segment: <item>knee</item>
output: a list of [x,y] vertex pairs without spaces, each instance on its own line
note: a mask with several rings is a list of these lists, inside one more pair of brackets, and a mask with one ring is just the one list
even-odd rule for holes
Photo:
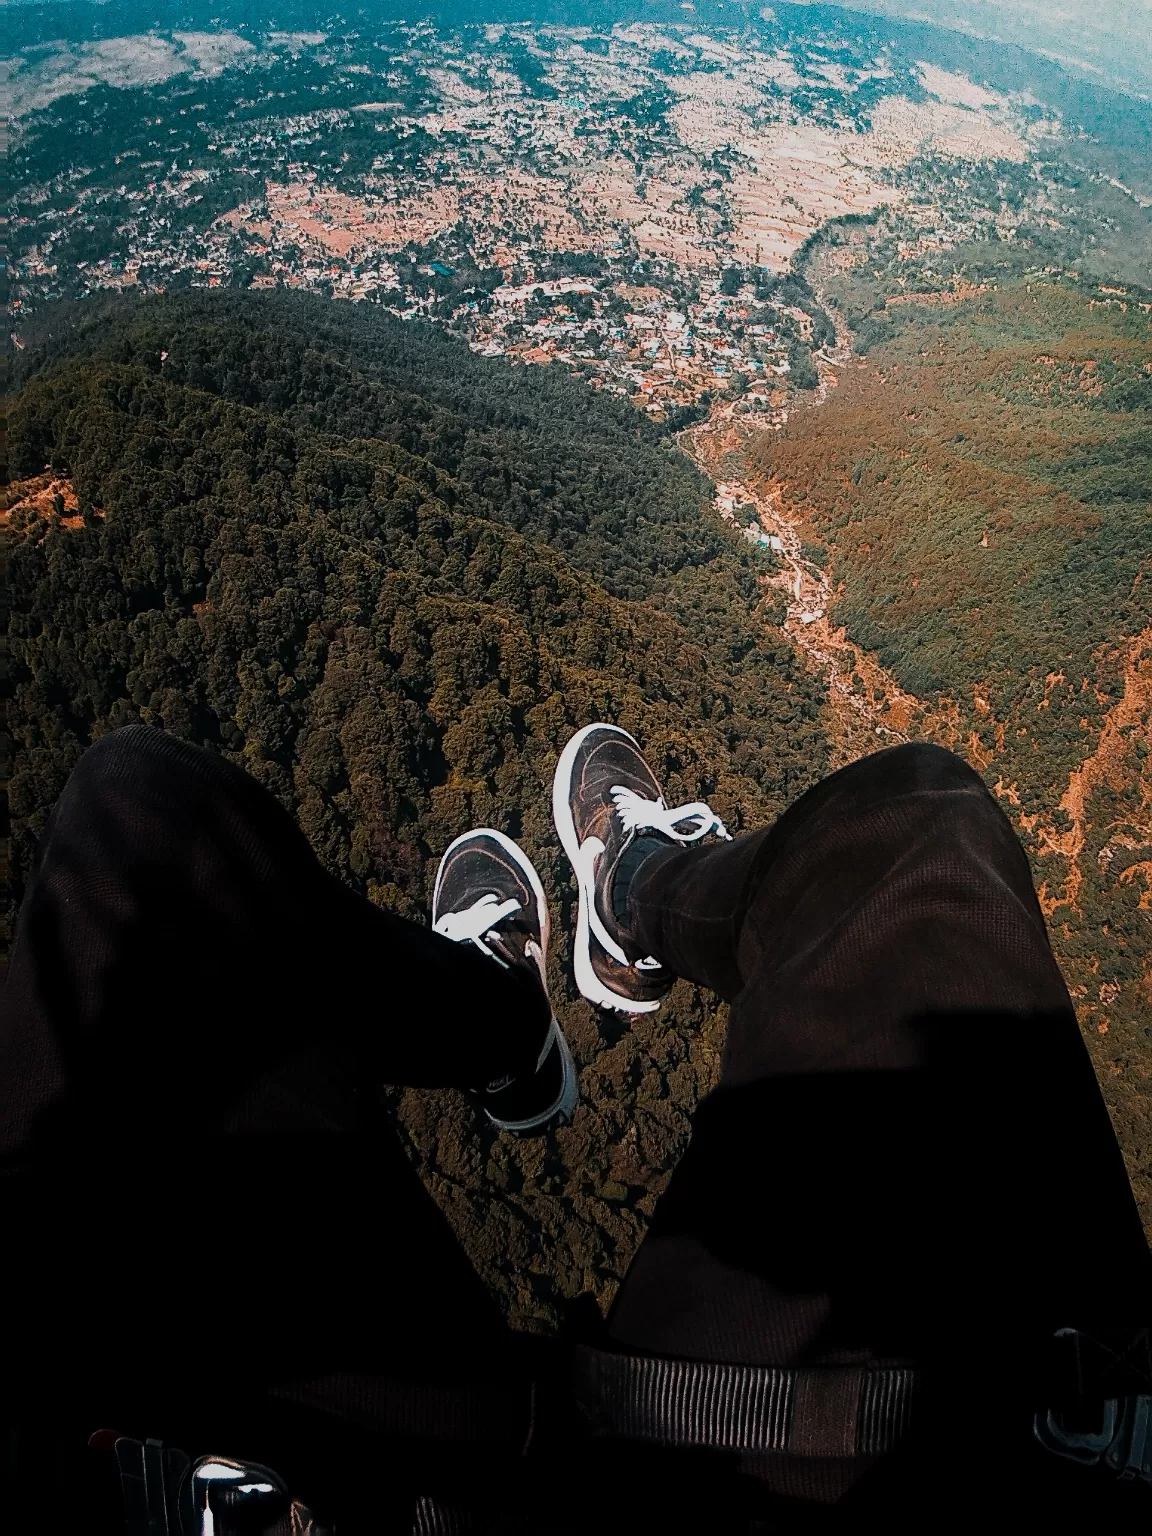
[[140,722],[109,731],[85,749],[76,770],[82,769],[88,774],[97,776],[113,770],[121,763],[144,760],[154,756],[159,742],[165,733],[156,728]]
[[945,748],[931,742],[911,742],[880,753],[872,761],[884,760],[885,775],[893,789],[902,792],[952,792],[958,790],[986,790],[982,779],[961,757]]
[[103,801],[127,793],[131,795],[161,782],[168,788],[184,786],[189,790],[229,771],[227,764],[205,749],[146,724],[135,724],[114,730],[100,738],[84,752],[68,780],[62,799],[85,802],[98,798]]
[[1007,827],[1001,809],[979,775],[960,756],[931,742],[912,742],[881,751],[855,761],[824,782],[819,800],[838,803],[840,811],[868,812],[880,804],[904,806],[903,816],[916,823],[940,815],[983,824],[990,819]]
[[134,773],[162,760],[166,755],[166,744],[173,739],[157,728],[140,723],[109,731],[85,750],[73,772],[72,779],[85,787],[119,779],[126,773]]
[[1010,861],[1017,876],[1027,864],[1015,832],[1004,811],[979,774],[957,754],[930,742],[909,743],[877,756],[887,758],[883,773],[864,787],[863,801],[874,804],[878,800],[902,803],[904,820],[908,830],[947,826],[953,836],[961,838],[971,847],[981,847],[988,858]]

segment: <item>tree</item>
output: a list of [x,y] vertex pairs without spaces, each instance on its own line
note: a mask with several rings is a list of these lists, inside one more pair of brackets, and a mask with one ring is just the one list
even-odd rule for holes
[[790,381],[795,387],[805,390],[816,388],[819,383],[819,375],[813,363],[811,349],[798,339],[790,344],[788,356]]

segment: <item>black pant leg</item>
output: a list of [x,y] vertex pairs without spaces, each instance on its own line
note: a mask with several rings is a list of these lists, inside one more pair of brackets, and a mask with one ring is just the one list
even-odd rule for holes
[[59,1406],[69,1400],[159,1434],[170,1416],[222,1415],[272,1382],[345,1371],[465,1377],[504,1361],[508,1336],[500,1314],[376,1108],[379,1082],[467,1085],[533,1065],[550,1016],[539,996],[474,952],[379,910],[322,872],[294,823],[258,784],[217,757],[145,727],[106,736],[78,764],[45,831],[20,920],[7,993],[0,1088],[4,1104],[4,1228],[27,1371],[19,1391]]
[[961,760],[932,746],[885,751],[844,769],[810,791],[770,829],[728,845],[658,854],[638,875],[631,912],[642,944],[672,968],[727,995],[733,1004],[720,1086],[699,1108],[692,1139],[618,1296],[609,1325],[619,1343],[672,1355],[770,1364],[896,1359],[924,1364],[950,1391],[987,1398],[989,1373],[1002,1400],[1037,1390],[1036,1346],[1058,1326],[1113,1327],[1147,1322],[1152,1294],[1148,1254],[1119,1150],[1062,980],[1052,956],[1023,851],[996,803]]
[[35,1120],[42,1138],[52,1122],[88,1114],[109,1124],[156,1115],[203,1125],[233,1106],[239,1087],[293,1051],[321,1046],[350,1051],[378,1081],[423,1086],[471,1086],[506,1072],[530,1070],[549,1022],[546,1005],[518,974],[488,965],[478,953],[377,908],[322,871],[295,823],[253,779],[216,756],[149,727],[131,727],[103,738],[83,756],[49,819],[20,916],[6,1003],[3,1151],[22,1146]]

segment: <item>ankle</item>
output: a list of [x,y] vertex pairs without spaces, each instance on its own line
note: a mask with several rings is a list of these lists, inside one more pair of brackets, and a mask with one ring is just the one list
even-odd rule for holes
[[614,872],[611,896],[613,915],[620,927],[627,933],[630,928],[629,903],[632,888],[636,874],[652,855],[672,845],[664,838],[640,835],[634,838],[621,855]]

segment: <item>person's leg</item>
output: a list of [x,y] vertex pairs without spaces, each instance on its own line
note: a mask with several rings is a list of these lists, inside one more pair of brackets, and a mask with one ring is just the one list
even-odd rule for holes
[[12,1310],[28,1348],[18,1388],[24,1407],[92,1413],[154,1435],[209,1418],[226,1435],[268,1383],[344,1372],[465,1379],[508,1367],[508,1336],[502,1317],[379,1112],[376,1089],[383,1082],[471,1087],[532,1071],[551,1021],[546,999],[517,972],[374,907],[322,871],[293,822],[255,781],[211,754],[155,731],[133,727],[104,738],[81,759],[49,821],[20,918],[6,998],[3,1046],[4,1225]]
[[[322,871],[296,824],[253,779],[215,755],[145,726],[107,735],[83,756],[48,821],[20,917],[8,989],[3,1151],[21,1147],[34,1127],[41,1141],[54,1122],[86,1114],[114,1126],[128,1105],[130,1120],[211,1122],[268,1063],[317,1046],[352,1050],[377,1082],[471,1088],[532,1061],[550,1021],[546,1003],[518,972],[495,969],[478,953],[377,908]],[[149,1101],[136,1090],[145,1077],[154,1093]]]
[[1002,813],[975,774],[951,754],[925,744],[883,751],[830,777],[803,797],[772,828],[720,846],[656,851],[638,870],[628,892],[628,926],[638,948],[732,1001],[720,1087],[699,1107],[692,1139],[615,1302],[608,1326],[618,1346],[690,1358],[784,1365],[886,1360],[914,1361],[984,1414],[990,1393],[1006,1402],[1037,1389],[1033,1349],[1060,1326],[1113,1327],[1148,1322],[1150,1263],[1121,1157],[1048,940],[1023,851]]

